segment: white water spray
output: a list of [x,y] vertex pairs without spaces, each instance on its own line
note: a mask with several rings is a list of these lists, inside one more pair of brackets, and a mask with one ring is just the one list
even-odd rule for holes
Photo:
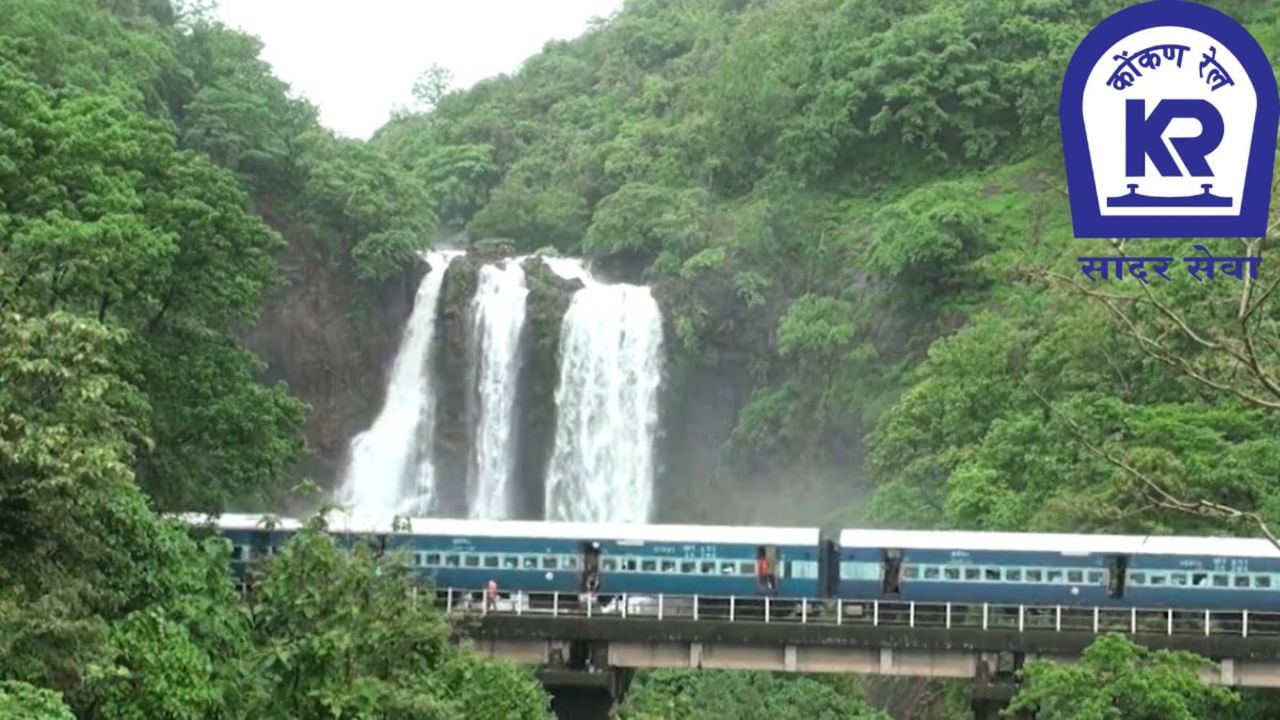
[[339,495],[339,502],[360,514],[385,518],[408,511],[422,511],[430,507],[434,499],[434,469],[431,458],[431,451],[436,395],[430,379],[430,353],[434,337],[436,313],[444,276],[451,261],[461,253],[457,251],[429,252],[426,258],[430,268],[419,286],[412,311],[393,366],[383,407],[370,428],[354,438],[351,444],[351,458]]
[[510,490],[513,473],[515,410],[520,363],[519,358],[520,339],[525,320],[528,290],[520,257],[498,265],[485,265],[480,269],[476,293],[473,303],[473,335],[476,340],[478,413],[469,487],[469,515],[476,519],[508,519],[511,513]]
[[564,319],[561,337],[561,372],[556,395],[557,427],[546,487],[546,517],[552,520],[641,523],[649,521],[652,502],[654,465],[653,456],[658,417],[658,389],[661,381],[662,323],[659,308],[647,287],[622,284],[606,285],[591,280],[581,265],[561,259],[547,263],[558,275],[583,278],[587,286],[575,294]]

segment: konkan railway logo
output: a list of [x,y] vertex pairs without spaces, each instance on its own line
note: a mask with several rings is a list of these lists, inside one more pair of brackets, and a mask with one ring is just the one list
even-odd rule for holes
[[1061,94],[1060,117],[1074,230],[1077,237],[1141,238],[1146,237],[1262,237],[1266,231],[1280,107],[1275,76],[1267,57],[1254,38],[1234,19],[1212,8],[1182,0],[1156,0],[1115,13],[1090,32],[1077,49],[1067,69]]

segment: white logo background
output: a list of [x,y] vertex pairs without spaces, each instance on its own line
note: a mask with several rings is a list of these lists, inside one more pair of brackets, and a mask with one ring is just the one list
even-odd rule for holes
[[[1257,109],[1257,93],[1245,69],[1228,48],[1205,33],[1185,27],[1169,26],[1140,30],[1112,46],[1094,66],[1085,85],[1082,107],[1100,213],[1104,216],[1239,215]],[[1161,99],[1204,99],[1213,104],[1222,116],[1224,127],[1222,143],[1205,158],[1214,174],[1210,177],[1191,177],[1176,150],[1169,142],[1170,138],[1198,136],[1200,129],[1198,120],[1178,117],[1170,122],[1162,137],[1183,176],[1162,177],[1147,157],[1145,177],[1130,178],[1125,175],[1126,138],[1125,117],[1126,99],[1145,99],[1148,117]],[[1138,183],[1138,194],[1167,197],[1202,194],[1202,184],[1212,183],[1211,194],[1233,198],[1232,207],[1158,207],[1142,208],[1108,207],[1107,198],[1129,194],[1129,183]],[[1181,67],[1161,54],[1158,68],[1141,67],[1135,59],[1143,49],[1170,44],[1190,47],[1183,53]],[[1212,47],[1216,48],[1214,59],[1227,73],[1234,84],[1214,90],[1200,73],[1200,65]],[[1113,58],[1127,51],[1141,75],[1134,75],[1132,86],[1119,90],[1106,84],[1122,61]],[[1212,65],[1203,70],[1207,77]]]

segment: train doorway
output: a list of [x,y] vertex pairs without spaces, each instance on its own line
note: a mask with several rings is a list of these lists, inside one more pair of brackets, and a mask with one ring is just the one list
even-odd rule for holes
[[1123,555],[1106,555],[1104,560],[1107,571],[1107,591],[1108,597],[1117,599],[1124,597],[1127,569],[1127,557]]
[[582,547],[582,565],[583,569],[579,585],[581,592],[593,594],[600,591],[600,550],[598,542],[583,542]]
[[887,596],[898,596],[900,592],[902,550],[890,549],[882,550],[882,565],[883,569],[882,584],[882,593]]
[[776,592],[777,586],[778,550],[776,546],[759,546],[757,550],[756,572],[758,584],[763,591],[767,593]]

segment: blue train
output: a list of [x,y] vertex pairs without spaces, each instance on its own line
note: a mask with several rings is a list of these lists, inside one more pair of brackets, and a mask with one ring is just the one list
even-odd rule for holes
[[[401,552],[420,576],[435,587],[477,589],[494,580],[504,592],[520,590],[530,595],[591,592],[607,596],[626,594],[800,598],[1107,607],[1280,611],[1280,549],[1262,539],[846,529],[834,540],[822,538],[819,528],[791,528],[410,519],[397,527],[336,512],[328,518],[329,530],[346,543],[369,542],[380,552]],[[275,552],[300,525],[296,520],[282,519],[270,526],[259,515],[224,515],[211,521],[231,543],[233,571],[242,576],[255,558]],[[188,517],[188,523],[203,524],[208,519]]]

